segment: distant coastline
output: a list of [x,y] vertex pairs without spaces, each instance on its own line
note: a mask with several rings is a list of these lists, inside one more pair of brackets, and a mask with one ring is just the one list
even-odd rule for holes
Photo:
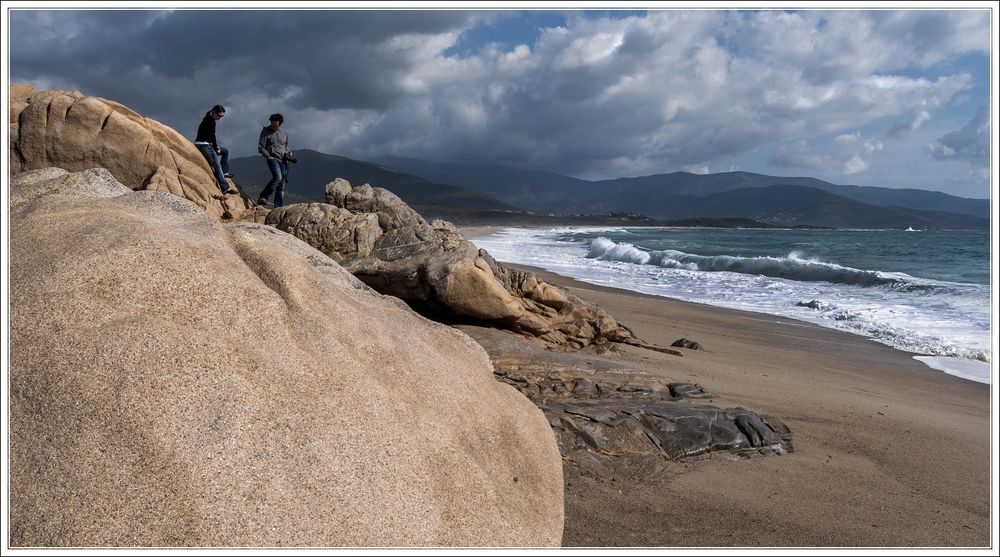
[[747,218],[721,218],[709,217],[661,220],[636,213],[611,212],[569,215],[544,214],[521,212],[482,210],[464,210],[450,207],[427,205],[413,205],[427,220],[442,219],[462,227],[552,226],[617,226],[640,227],[697,227],[726,228],[813,229],[822,230],[835,229],[831,227],[806,225],[787,226],[767,223]]
[[[571,226],[703,226],[730,228],[794,228],[804,225],[842,229],[894,229],[983,230],[989,228],[989,200],[957,197],[936,191],[839,185],[808,177],[770,176],[746,172],[727,172],[705,175],[682,172],[592,182],[552,173],[523,171],[511,167],[451,164],[402,159],[373,163],[301,148],[285,199],[296,202],[323,202],[326,184],[335,176],[357,183],[367,183],[390,190],[428,219],[441,218],[459,225]],[[269,179],[269,173],[256,156],[232,159],[231,167],[249,193],[257,193]]]

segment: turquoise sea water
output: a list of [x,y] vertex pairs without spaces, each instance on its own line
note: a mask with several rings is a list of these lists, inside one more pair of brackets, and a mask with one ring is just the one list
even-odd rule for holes
[[587,282],[714,305],[790,317],[852,332],[921,356],[928,365],[975,381],[990,382],[991,342],[990,239],[987,231],[810,230],[679,228],[625,228],[511,229],[471,239],[499,260],[536,266]]

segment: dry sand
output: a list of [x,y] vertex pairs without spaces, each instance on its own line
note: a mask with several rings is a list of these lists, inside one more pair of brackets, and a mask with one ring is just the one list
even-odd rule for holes
[[638,368],[676,380],[699,383],[715,393],[714,406],[741,406],[784,421],[793,431],[794,451],[788,455],[739,459],[716,456],[683,464],[666,463],[634,470],[566,466],[566,521],[563,546],[702,547],[981,547],[991,545],[990,387],[933,370],[904,353],[853,335],[775,316],[722,309],[591,285],[534,269],[541,277],[609,310],[647,341],[666,346],[682,336],[702,344],[704,351],[685,351],[683,358],[630,347],[620,357]]

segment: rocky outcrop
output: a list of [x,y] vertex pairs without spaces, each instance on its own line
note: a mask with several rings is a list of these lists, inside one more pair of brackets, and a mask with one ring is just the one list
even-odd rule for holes
[[21,173],[12,180],[10,214],[9,543],[13,546],[295,546],[546,546],[559,544],[563,523],[563,490],[560,455],[545,416],[514,388],[494,380],[488,354],[465,334],[422,318],[397,299],[376,294],[324,254],[276,228],[247,222],[221,223],[187,200],[158,191],[131,191],[103,169],[77,173],[48,169]]
[[51,166],[79,172],[98,167],[104,168],[129,189],[166,192],[191,201],[217,219],[265,223],[292,233],[334,259],[376,290],[401,298],[423,313],[441,320],[485,322],[538,338],[556,347],[573,348],[608,342],[645,344],[604,310],[540,280],[533,273],[514,270],[497,263],[445,221],[429,223],[389,191],[367,185],[355,188],[340,178],[327,186],[327,202],[289,206],[270,212],[241,196],[221,196],[208,164],[192,143],[175,131],[116,102],[67,91],[38,91],[27,85],[10,86],[10,161],[12,174]]
[[430,224],[388,190],[367,185],[353,187],[346,180],[338,179],[327,185],[327,202],[293,205],[271,211],[265,218],[266,223],[291,233],[330,256],[367,284],[380,292],[401,298],[422,312],[445,321],[467,321],[492,324],[541,339],[554,346],[574,348],[611,341],[632,344],[645,344],[604,310],[538,278],[534,273],[515,270],[498,263],[486,252],[467,240],[450,224],[440,221]]
[[675,460],[713,453],[760,454],[785,454],[790,444],[781,435],[789,433],[781,422],[766,419],[744,408],[718,408],[713,406],[693,404],[683,392],[688,389],[707,394],[697,385],[672,383],[667,391],[651,391],[641,385],[603,385],[574,381],[572,390],[563,390],[564,381],[556,381],[548,376],[525,376],[517,374],[500,374],[501,379],[528,392],[541,391],[539,399],[534,399],[549,418],[559,440],[561,450],[566,453],[581,449],[608,457],[656,455]]
[[674,347],[687,349],[694,350],[702,350],[700,343],[690,340],[686,338],[682,338],[673,342],[670,346]]
[[672,381],[642,373],[609,359],[588,355],[558,353],[539,351],[522,339],[501,331],[463,326],[490,354],[497,379],[517,388],[544,412],[557,436],[565,463],[596,458],[612,461],[658,458],[674,461],[717,454],[741,456],[783,454],[792,449],[790,430],[778,419],[763,417],[744,408],[720,408],[706,404],[713,399],[712,393],[700,385]]
[[9,160],[12,174],[49,167],[57,167],[72,171],[82,171],[97,167],[106,168],[120,182],[132,190],[165,191],[191,201],[217,219],[238,217],[246,208],[246,201],[239,196],[222,196],[208,163],[190,140],[157,121],[143,117],[121,103],[72,91],[38,91],[28,85],[12,85],[10,89]]

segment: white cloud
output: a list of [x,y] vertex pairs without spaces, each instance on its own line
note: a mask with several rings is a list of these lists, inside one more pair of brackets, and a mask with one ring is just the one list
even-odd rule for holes
[[800,140],[789,143],[778,148],[769,159],[769,163],[779,166],[827,173],[829,172],[847,175],[857,174],[867,169],[869,165],[862,155],[871,155],[884,149],[883,142],[865,138],[860,132],[838,135],[832,139],[829,154],[818,154],[811,149],[806,141]]
[[[435,76],[425,100],[431,103],[435,121],[459,125],[428,143],[410,142],[411,156],[460,160],[486,159],[577,174],[609,174],[620,168],[630,175],[672,168],[694,168],[719,157],[738,155],[782,137],[815,135],[864,126],[881,118],[897,118],[913,131],[929,120],[937,110],[973,83],[970,75],[957,73],[932,79],[885,72],[930,61],[907,38],[883,36],[885,26],[901,26],[906,19],[884,18],[873,12],[732,13],[667,11],[623,19],[571,19],[565,27],[545,29],[535,45],[505,52],[485,49],[463,59],[460,65],[441,55],[412,67],[425,81]],[[372,153],[385,144],[387,135],[429,124],[411,118],[406,99],[365,142]],[[855,173],[864,170],[863,157],[881,150],[881,143],[871,140],[849,153],[837,156],[825,166]],[[943,33],[938,36],[940,59],[972,47]],[[472,104],[482,106],[481,119],[470,122],[456,115]],[[947,16],[946,22],[961,30],[966,17]],[[913,25],[928,20],[918,14],[909,20]]]
[[864,152],[870,154],[878,151],[882,151],[885,145],[880,141],[866,140],[862,146]]
[[838,136],[833,139],[833,143],[834,147],[842,152],[859,149],[868,154],[883,150],[884,146],[883,142],[877,140],[864,138],[860,132],[855,132],[850,134],[845,134]]
[[842,162],[840,172],[848,175],[855,174],[864,170],[868,167],[867,163],[856,153],[853,153],[848,159]]
[[[233,109],[219,132],[253,153],[261,115],[282,110],[293,143],[349,156],[372,157],[388,153],[440,160],[489,161],[595,177],[707,168],[715,160],[738,155],[788,138],[847,133],[882,119],[898,123],[899,133],[918,129],[973,85],[972,76],[956,71],[931,79],[912,72],[969,51],[985,52],[989,44],[988,11],[653,11],[644,16],[596,19],[571,14],[563,26],[542,29],[537,41],[520,44],[484,44],[456,57],[447,53],[481,24],[520,17],[510,12],[281,12],[280,20],[261,12],[234,12],[233,16],[210,21],[199,12],[183,11],[134,15],[136,24],[108,27],[101,18],[126,17],[101,11],[61,18],[61,12],[39,12],[12,25],[12,73],[15,78],[79,84],[87,93],[114,98],[191,134],[206,107],[220,101]],[[850,173],[861,172],[883,144],[861,137],[832,142],[830,154],[813,154],[805,143],[786,144],[773,157],[787,166]],[[278,25],[295,31],[281,34],[286,60],[272,65],[259,51],[258,36]],[[203,62],[201,39],[222,37],[209,65]],[[944,138],[930,152],[940,158],[958,147]],[[70,38],[60,33],[61,25],[75,32]]]
[[967,174],[968,181],[976,183],[988,183],[990,177],[989,172],[989,167],[985,166],[979,166],[981,167],[970,168]]
[[711,173],[710,168],[708,164],[701,164],[699,165],[686,165],[682,167],[683,171],[695,174],[705,175]]

